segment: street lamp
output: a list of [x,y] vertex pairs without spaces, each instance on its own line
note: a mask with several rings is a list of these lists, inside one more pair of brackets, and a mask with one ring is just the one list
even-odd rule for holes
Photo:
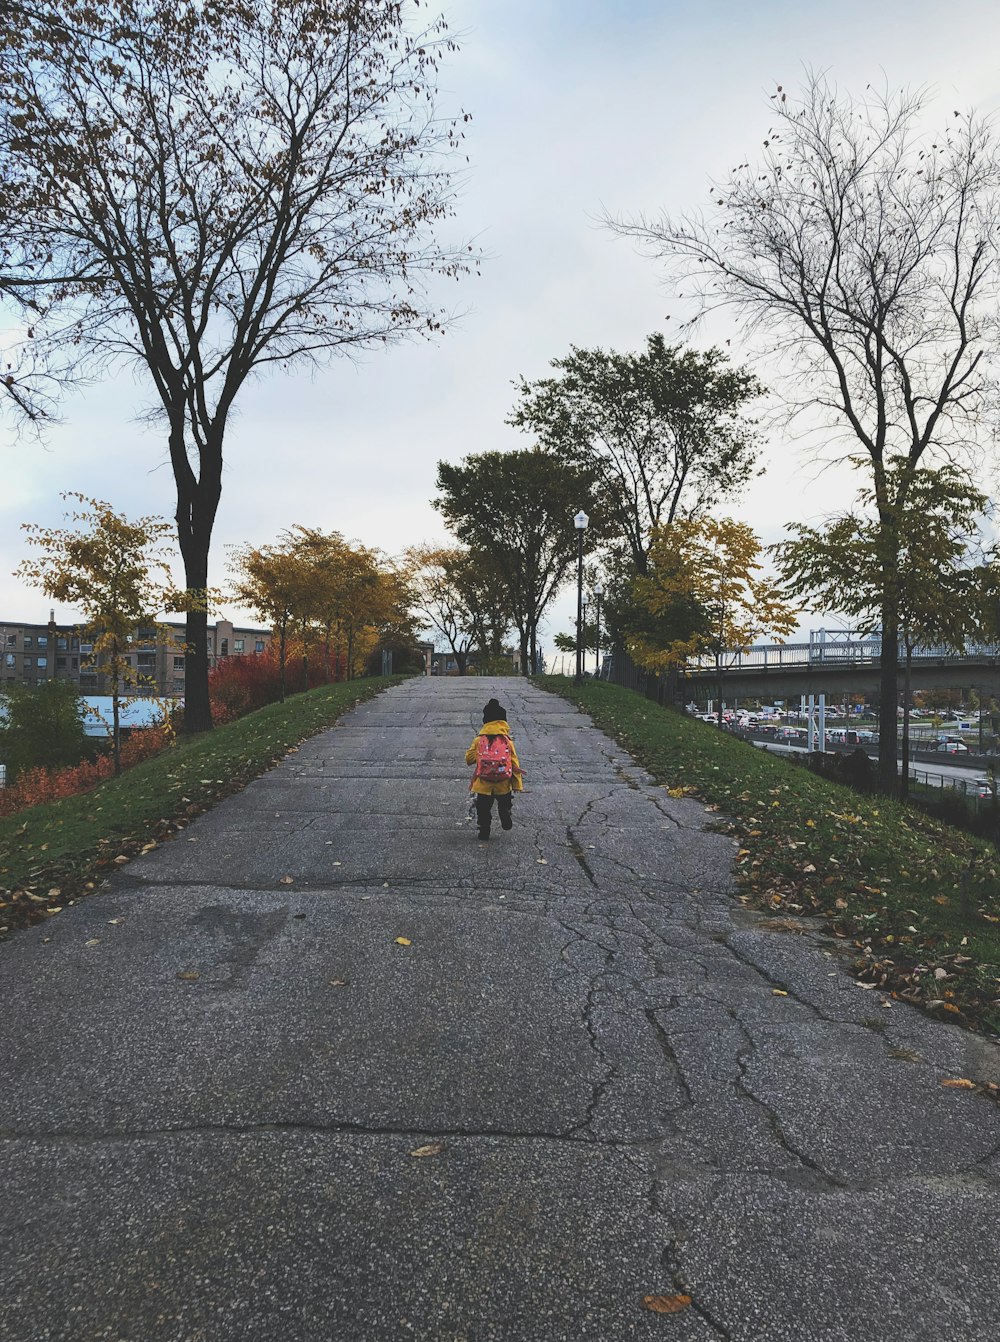
[[594,586],[593,591],[596,601],[595,647],[596,661],[596,674],[599,679],[601,674],[600,649],[600,616],[601,598],[603,594],[603,587],[599,582]]
[[588,515],[582,509],[573,519],[578,537],[578,587],[576,661],[575,684],[580,685],[583,680],[583,558],[584,535],[589,523]]

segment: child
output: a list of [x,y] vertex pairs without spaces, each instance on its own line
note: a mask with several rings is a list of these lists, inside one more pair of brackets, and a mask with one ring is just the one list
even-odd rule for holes
[[470,786],[475,798],[479,840],[488,840],[490,836],[492,806],[495,796],[502,830],[512,829],[512,792],[523,790],[522,773],[506,719],[506,710],[493,697],[485,706],[483,712],[483,727],[466,753],[466,763],[476,766]]

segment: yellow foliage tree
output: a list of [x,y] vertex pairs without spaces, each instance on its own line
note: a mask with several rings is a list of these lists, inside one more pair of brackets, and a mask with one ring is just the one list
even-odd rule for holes
[[172,552],[164,543],[173,530],[167,521],[151,514],[131,521],[106,502],[68,491],[59,497],[77,501],[81,509],[67,514],[67,520],[78,525],[76,529],[24,524],[28,544],[41,552],[19,564],[16,575],[24,581],[43,590],[50,599],[78,607],[84,614],[82,629],[93,640],[93,665],[100,664],[110,679],[112,690],[112,739],[116,774],[120,772],[120,712],[129,686],[138,682],[130,660],[131,641],[140,626],[154,624],[157,611],[186,609],[189,604],[186,594],[174,588],[169,562]]
[[760,540],[748,525],[729,518],[682,518],[654,530],[651,537],[649,575],[635,579],[635,594],[638,605],[654,618],[666,617],[681,607],[688,613],[688,633],[657,645],[646,635],[635,635],[628,640],[633,660],[649,671],[683,668],[709,655],[714,661],[719,715],[721,723],[723,675],[733,659],[760,638],[768,635],[782,639],[796,627],[798,609],[785,601],[782,587],[762,575]]

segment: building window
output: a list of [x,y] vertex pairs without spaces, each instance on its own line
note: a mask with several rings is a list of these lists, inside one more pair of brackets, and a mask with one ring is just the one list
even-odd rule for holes
[[5,664],[7,668],[15,668],[15,655],[12,653],[7,653],[5,657]]
[[220,642],[220,655],[224,657],[228,655],[228,644],[229,642],[228,638],[222,638]]
[[47,668],[47,657],[42,656],[36,658],[36,666],[41,669]]
[[56,661],[56,669],[65,669],[67,664],[67,660],[65,656],[57,656]]
[[17,645],[17,633],[8,633],[6,636],[6,644],[9,648]]
[[67,651],[68,645],[68,639],[64,636],[60,636],[57,641],[57,650],[63,652]]
[[242,654],[244,651],[244,639],[240,638],[241,639],[234,639],[234,654]]
[[47,635],[39,635],[37,642],[39,648],[47,647],[48,639]]
[[25,635],[23,639],[23,645],[25,648],[29,648],[33,646],[33,640],[32,636]]
[[74,656],[75,657],[71,657],[71,670],[77,670],[79,661],[78,657]]
[[255,652],[260,653],[264,652],[265,648],[265,644],[264,640],[256,640],[255,645]]
[[181,656],[175,655],[173,659],[173,665],[174,671],[183,671],[185,667],[185,657]]

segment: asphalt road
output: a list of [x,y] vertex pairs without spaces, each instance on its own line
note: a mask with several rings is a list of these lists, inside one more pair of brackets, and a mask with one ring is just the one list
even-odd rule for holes
[[[672,798],[566,702],[514,681],[411,681],[366,704],[161,849],[123,869],[113,888],[12,939],[0,956],[0,1336],[7,1342],[358,1342],[415,1338],[499,1342],[735,1339],[741,1342],[996,1342],[1000,1313],[1000,1110],[977,1094],[941,1085],[946,1078],[1000,1079],[997,1049],[855,984],[823,938],[768,930],[730,897],[731,844],[696,800]],[[468,816],[464,754],[491,693],[507,704],[530,788],[515,804],[515,829],[479,844]],[[673,1315],[650,1312],[643,1297],[684,1294],[693,1302]]]

